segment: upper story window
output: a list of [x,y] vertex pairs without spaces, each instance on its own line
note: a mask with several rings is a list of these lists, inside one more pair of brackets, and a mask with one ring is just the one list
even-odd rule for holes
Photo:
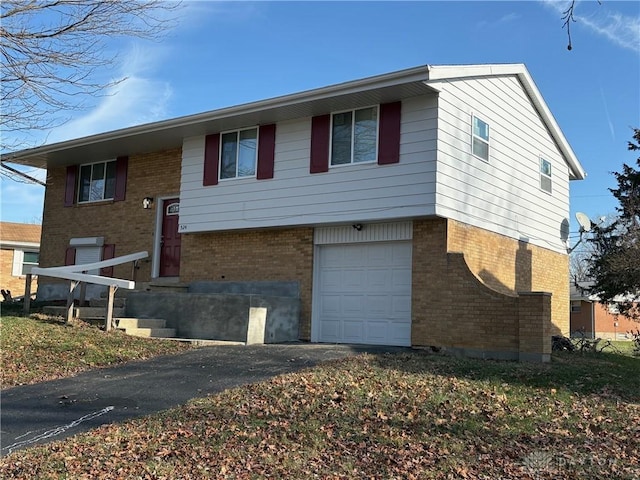
[[540,157],[540,188],[544,191],[551,193],[552,191],[552,171],[550,162]]
[[487,161],[489,160],[489,124],[480,119],[474,115],[472,118],[472,151],[473,155]]
[[366,108],[333,114],[331,128],[331,166],[368,162],[373,162],[377,161],[378,113],[378,106]]
[[220,171],[220,179],[226,179],[244,177],[254,177],[256,173],[257,150],[258,132],[257,128],[254,128],[224,133],[221,136]]
[[109,161],[90,164],[80,166],[80,176],[78,198],[78,203],[91,202],[113,199],[115,195],[116,183],[116,160]]

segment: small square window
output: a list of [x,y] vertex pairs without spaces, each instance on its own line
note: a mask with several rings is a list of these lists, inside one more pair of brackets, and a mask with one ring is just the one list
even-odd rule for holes
[[540,160],[540,188],[544,191],[548,193],[552,193],[552,167],[550,162],[542,158]]
[[485,122],[474,115],[472,118],[472,151],[473,155],[487,161],[489,160],[489,125]]

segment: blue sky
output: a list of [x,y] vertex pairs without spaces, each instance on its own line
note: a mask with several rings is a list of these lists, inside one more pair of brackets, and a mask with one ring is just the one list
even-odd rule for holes
[[[606,188],[615,186],[611,171],[619,170],[623,162],[634,163],[636,157],[625,149],[634,127],[640,127],[640,2],[584,0],[576,4],[576,23],[572,24],[573,50],[568,52],[566,31],[562,29],[561,15],[569,0],[516,2],[488,1],[460,2],[185,2],[177,26],[160,41],[114,40],[108,47],[119,55],[117,64],[104,75],[127,76],[126,80],[82,111],[75,111],[67,124],[44,134],[48,143],[257,100],[426,64],[525,63],[570,144],[588,173],[588,180],[571,183],[571,211],[583,211],[593,218],[613,212],[617,204]],[[32,222],[41,218],[44,188],[1,179],[1,218],[6,221]],[[572,233],[578,229],[573,220]]]

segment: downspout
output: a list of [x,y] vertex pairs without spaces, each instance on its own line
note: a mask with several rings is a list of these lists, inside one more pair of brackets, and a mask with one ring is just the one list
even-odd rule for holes
[[595,331],[595,303],[593,300],[591,303],[591,308],[592,328],[592,339],[594,339],[596,338]]

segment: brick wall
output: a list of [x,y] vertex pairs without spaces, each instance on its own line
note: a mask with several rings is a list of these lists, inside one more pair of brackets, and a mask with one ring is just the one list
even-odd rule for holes
[[462,252],[471,271],[486,285],[497,291],[509,294],[520,292],[552,292],[552,312],[553,334],[569,335],[569,311],[570,307],[569,278],[569,255],[559,253],[481,229],[450,220],[448,224],[448,236],[447,251],[452,252]]
[[[24,295],[25,291],[25,276],[13,276],[13,265],[14,249],[4,249],[4,248],[0,250],[0,288],[11,292],[12,297],[16,297]],[[32,276],[31,293],[35,293],[37,286],[37,276]]]
[[[65,252],[71,238],[78,237],[103,236],[107,244],[115,244],[115,255],[119,256],[141,251],[148,251],[152,256],[156,213],[159,201],[154,202],[153,207],[146,210],[142,208],[142,199],[147,196],[155,197],[173,195],[178,196],[180,187],[181,148],[133,156],[129,158],[125,201],[116,202],[110,201],[64,207],[66,168],[52,168],[48,171],[43,218],[43,233],[40,256],[40,267],[47,267],[64,265]],[[137,281],[149,281],[151,276],[151,258],[141,262],[137,277]],[[132,274],[131,263],[114,267],[114,277],[131,279]],[[50,283],[60,281],[52,278],[41,277],[40,283]]]
[[[489,356],[501,358],[547,359],[551,333],[551,296],[544,293],[521,295],[515,294],[515,278],[522,275],[516,268],[516,253],[525,251],[517,241],[509,247],[505,238],[475,229],[463,229],[463,225],[444,219],[415,221],[413,230],[412,345],[446,346],[474,356]],[[496,248],[504,255],[510,251],[512,256],[500,257],[500,253],[490,252],[483,256],[483,251],[492,249],[491,240],[496,243]],[[513,270],[512,279],[514,287],[508,288],[506,270]],[[463,252],[448,252],[448,246],[456,243]],[[466,255],[475,259],[475,267],[482,275],[474,272]],[[500,262],[513,260],[511,265]]]
[[[580,312],[571,312],[571,333],[574,334],[583,331],[590,336],[595,323],[595,337],[608,339],[623,338],[626,332],[640,330],[640,322],[636,322],[623,316],[611,314],[607,306],[597,302],[594,303],[583,301],[579,303],[581,307]],[[592,323],[592,318],[595,314],[595,322]]]
[[198,280],[259,281],[300,281],[301,308],[300,339],[310,340],[311,324],[311,304],[313,261],[313,228],[289,228],[263,230],[218,232],[182,235],[181,281],[190,282]]

